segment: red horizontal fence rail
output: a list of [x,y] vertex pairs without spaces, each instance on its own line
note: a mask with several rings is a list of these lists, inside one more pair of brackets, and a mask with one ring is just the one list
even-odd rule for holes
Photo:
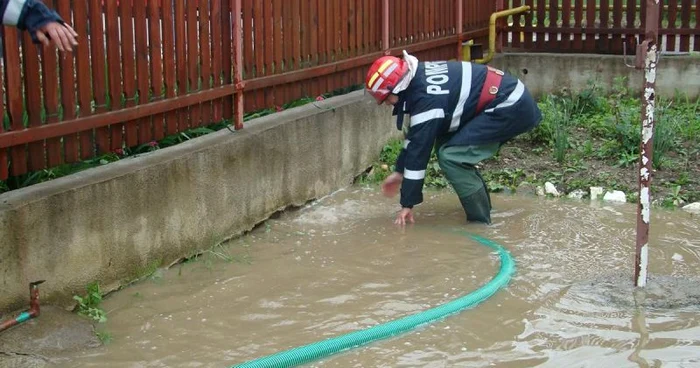
[[379,56],[388,53],[398,55],[404,49],[425,60],[454,59],[462,40],[473,39],[487,45],[489,17],[497,8],[493,0],[302,0],[160,0],[156,1],[44,0],[48,6],[56,9],[78,31],[80,44],[73,54],[59,55],[55,50],[31,44],[28,35],[6,26],[0,75],[3,121],[0,125],[0,180],[7,179],[141,145],[192,129],[223,121],[234,122],[237,129],[242,128],[243,113],[279,107],[303,97],[312,97],[362,84],[367,67]]
[[[505,33],[503,39],[504,50],[515,51],[574,53],[624,54],[626,45],[627,53],[633,55],[635,51],[635,45],[644,39],[644,22],[646,10],[645,2],[636,0],[507,0],[508,7],[515,7],[528,4],[531,8],[530,14],[510,16],[501,30]],[[661,14],[659,20],[659,39],[658,44],[661,52],[677,52],[700,51],[700,9],[694,0],[662,0]]]

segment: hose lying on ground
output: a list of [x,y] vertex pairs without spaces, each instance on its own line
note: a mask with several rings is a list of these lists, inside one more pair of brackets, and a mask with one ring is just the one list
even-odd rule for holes
[[280,352],[243,363],[231,368],[274,368],[291,367],[317,360],[379,340],[393,337],[446,317],[476,305],[489,298],[502,287],[506,286],[515,270],[515,263],[509,252],[499,244],[488,239],[475,235],[463,233],[468,237],[494,250],[499,254],[500,262],[499,272],[487,283],[473,292],[442,305],[395,320],[366,329],[353,332],[347,334]]

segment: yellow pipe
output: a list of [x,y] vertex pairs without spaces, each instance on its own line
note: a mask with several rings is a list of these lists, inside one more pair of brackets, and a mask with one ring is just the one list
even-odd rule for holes
[[530,11],[530,6],[525,5],[515,8],[505,10],[493,13],[490,18],[489,25],[489,48],[488,53],[483,59],[473,60],[477,63],[484,64],[490,62],[493,58],[495,54],[496,44],[496,21],[500,18],[522,13]]

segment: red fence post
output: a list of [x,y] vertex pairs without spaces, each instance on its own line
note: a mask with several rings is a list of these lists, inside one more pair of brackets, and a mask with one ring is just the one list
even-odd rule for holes
[[242,0],[235,0],[234,3],[233,16],[234,38],[234,52],[235,56],[234,61],[234,84],[236,87],[236,92],[234,95],[234,128],[237,130],[243,128],[244,93],[243,89],[242,76],[243,61],[242,54],[242,29],[241,24],[242,20],[241,16],[242,4]]
[[463,27],[463,0],[456,0],[455,8],[456,18],[456,22],[455,29],[458,37],[457,48],[457,60],[462,62],[462,45],[463,39],[462,41]]
[[[497,28],[497,32],[496,47],[495,51],[499,53],[502,52],[503,42],[506,32],[504,32],[508,17],[505,17],[498,22]],[[506,9],[505,0],[497,0],[495,6],[494,12],[498,12]]]
[[389,53],[390,46],[389,35],[389,25],[390,21],[389,10],[389,0],[383,0],[382,7],[382,47],[386,55]]
[[[0,180],[7,180],[9,176],[9,169],[8,150],[3,147],[0,151]],[[5,113],[4,94],[3,92],[5,88],[0,88],[0,116],[4,117]],[[3,74],[4,73],[0,73],[0,87],[4,87]],[[0,134],[4,133],[4,124],[0,124]]]

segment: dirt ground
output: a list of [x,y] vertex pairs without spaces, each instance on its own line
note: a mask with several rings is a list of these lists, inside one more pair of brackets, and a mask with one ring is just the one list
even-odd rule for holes
[[[639,165],[638,160],[623,166],[612,160],[600,159],[592,155],[580,159],[573,165],[570,160],[563,165],[556,161],[551,149],[536,147],[522,139],[516,139],[503,146],[498,156],[482,163],[482,171],[487,181],[491,180],[490,186],[495,183],[497,192],[503,184],[505,190],[512,189],[524,182],[529,182],[534,185],[548,181],[552,182],[560,192],[569,193],[579,188],[587,192],[591,186],[599,186],[609,190],[622,190],[628,195],[628,200],[636,198],[639,182]],[[700,201],[700,167],[696,164],[700,158],[700,151],[697,150],[686,158],[670,153],[661,168],[652,172],[651,186],[653,203],[670,207]],[[599,150],[602,143],[593,141],[593,151]]]

